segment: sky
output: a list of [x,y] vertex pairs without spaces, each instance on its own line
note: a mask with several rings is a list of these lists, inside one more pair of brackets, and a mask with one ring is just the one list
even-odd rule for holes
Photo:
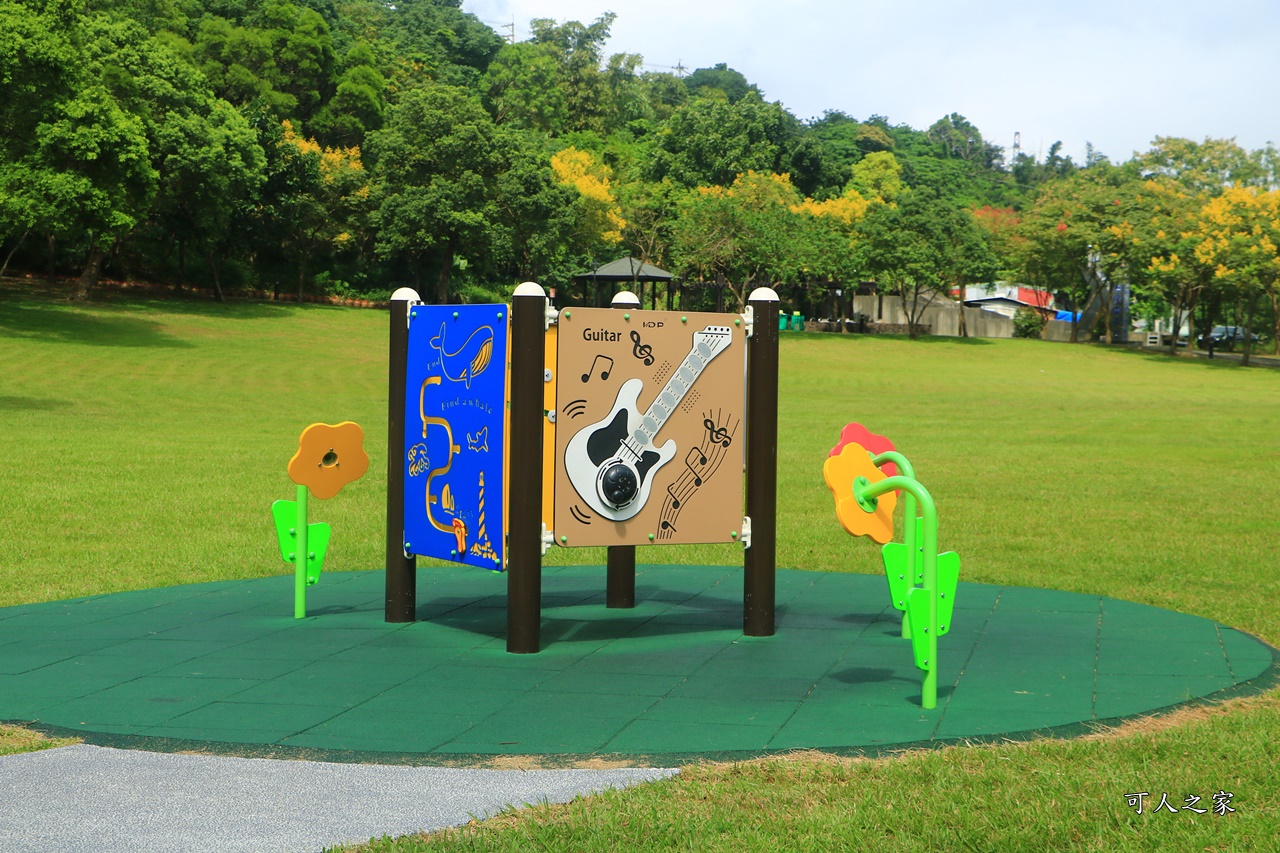
[[613,0],[464,0],[463,7],[505,36],[514,20],[517,40],[528,39],[531,18],[591,22],[607,11],[618,13],[605,53],[641,53],[647,71],[692,70],[724,62],[803,120],[837,109],[861,120],[875,114],[923,130],[945,115],[961,113],[1010,157],[1018,133],[1022,152],[1043,157],[1055,141],[1062,141],[1062,152],[1083,163],[1087,143],[1117,163],[1149,149],[1156,136],[1233,138],[1247,150],[1280,141],[1280,6],[1273,0],[1080,0],[1073,2],[974,3],[963,0]]

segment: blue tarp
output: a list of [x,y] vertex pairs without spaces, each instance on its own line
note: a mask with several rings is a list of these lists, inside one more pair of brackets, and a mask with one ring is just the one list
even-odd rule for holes
[[[1058,310],[1056,313],[1055,320],[1070,322],[1073,318],[1073,312],[1064,310]],[[1078,319],[1082,314],[1079,312],[1074,312],[1074,316]]]

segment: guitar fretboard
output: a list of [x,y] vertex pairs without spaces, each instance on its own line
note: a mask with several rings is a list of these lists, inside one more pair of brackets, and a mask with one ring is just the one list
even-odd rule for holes
[[732,329],[727,326],[708,326],[702,331],[694,334],[694,345],[645,413],[633,438],[640,444],[652,444],[657,434],[691,389],[705,368],[717,355],[728,347],[731,341]]

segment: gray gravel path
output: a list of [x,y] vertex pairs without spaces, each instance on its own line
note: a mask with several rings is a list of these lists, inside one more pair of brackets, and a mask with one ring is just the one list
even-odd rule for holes
[[508,805],[567,802],[577,795],[664,778],[678,771],[670,769],[566,770],[509,771],[351,764],[154,753],[81,745],[0,757],[0,850],[10,853],[71,853],[75,851],[153,853],[165,851],[235,853],[304,853],[335,845],[464,824],[472,818],[493,815]]

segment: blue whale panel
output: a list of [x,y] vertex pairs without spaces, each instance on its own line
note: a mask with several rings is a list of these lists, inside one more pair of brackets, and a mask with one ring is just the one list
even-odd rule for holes
[[405,540],[408,553],[502,571],[504,561],[504,491],[505,401],[508,349],[508,308],[504,305],[416,305],[410,312],[405,418]]

